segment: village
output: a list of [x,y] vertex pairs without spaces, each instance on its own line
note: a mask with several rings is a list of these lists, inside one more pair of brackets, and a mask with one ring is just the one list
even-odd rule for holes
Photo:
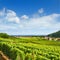
[[51,37],[45,36],[44,39],[52,41],[50,40],[59,41],[60,41],[60,38]]

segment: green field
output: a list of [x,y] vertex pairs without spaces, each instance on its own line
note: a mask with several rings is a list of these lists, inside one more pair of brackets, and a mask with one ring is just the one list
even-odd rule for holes
[[50,41],[43,39],[40,37],[25,37],[27,38],[23,37],[19,37],[21,38],[0,38],[0,51],[1,51],[5,54],[12,60],[60,60],[60,42],[58,41]]

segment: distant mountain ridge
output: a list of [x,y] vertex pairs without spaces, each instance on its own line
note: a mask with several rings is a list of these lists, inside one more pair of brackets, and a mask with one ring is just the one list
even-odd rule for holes
[[46,35],[9,35],[6,33],[0,33],[0,37],[6,38],[11,37],[22,37],[20,36],[28,37],[26,36],[31,37],[46,37],[44,36],[53,37],[60,38],[60,29],[59,31]]
[[53,37],[60,38],[60,29],[59,31],[52,33],[46,36],[50,37]]

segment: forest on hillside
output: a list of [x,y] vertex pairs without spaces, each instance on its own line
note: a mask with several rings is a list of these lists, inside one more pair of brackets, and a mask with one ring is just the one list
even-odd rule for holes
[[52,33],[47,36],[51,37],[60,38],[60,31],[59,31]]

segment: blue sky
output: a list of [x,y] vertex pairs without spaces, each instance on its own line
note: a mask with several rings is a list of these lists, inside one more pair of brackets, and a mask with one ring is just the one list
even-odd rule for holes
[[20,35],[43,35],[47,34],[60,30],[60,26],[59,28],[60,24],[60,0],[0,0],[0,32],[4,32],[12,35],[17,35],[15,34]]

